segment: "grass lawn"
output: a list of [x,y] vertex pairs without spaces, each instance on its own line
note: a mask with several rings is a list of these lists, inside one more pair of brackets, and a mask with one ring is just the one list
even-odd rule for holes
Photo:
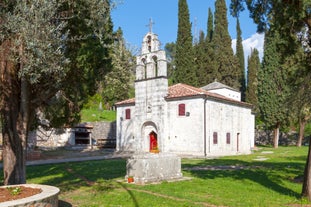
[[88,122],[105,121],[115,121],[116,119],[116,111],[112,111],[104,110],[94,109],[95,108],[91,109],[82,109],[81,112],[81,122]]
[[244,207],[258,206],[262,207],[297,206],[303,206],[308,203],[299,197],[303,183],[295,182],[296,178],[302,176],[308,149],[307,147],[280,147],[276,149],[262,147],[250,155],[233,156],[214,159],[182,159],[182,168],[184,176],[192,179],[178,182],[166,182],[141,186],[124,183],[126,160],[119,159],[48,165],[27,167],[27,182],[58,186],[61,190],[59,197],[61,206],[97,207],[101,206],[106,207],[125,206],[141,207],[204,206],[221,206]]

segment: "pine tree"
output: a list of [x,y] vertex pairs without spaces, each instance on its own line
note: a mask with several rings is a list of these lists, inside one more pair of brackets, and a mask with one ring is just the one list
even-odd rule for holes
[[239,62],[238,78],[241,88],[240,86],[241,98],[243,102],[245,99],[246,82],[245,81],[245,68],[244,51],[242,41],[242,31],[241,31],[239,19],[237,17],[237,24],[236,28],[237,32],[236,53],[236,56]]
[[214,51],[215,56],[214,60],[215,65],[215,69],[213,73],[213,78],[225,84],[234,88],[239,89],[241,86],[239,82],[239,78],[238,74],[239,70],[239,64],[236,58],[233,53],[231,46],[231,38],[228,31],[227,9],[225,0],[216,0],[215,5],[215,16],[214,14],[215,22],[215,27],[212,40]]
[[253,49],[252,50],[250,56],[248,57],[248,61],[247,80],[247,85],[246,89],[245,98],[246,102],[251,103],[254,107],[254,112],[257,113],[258,111],[258,99],[257,95],[258,83],[258,72],[260,68],[260,64],[259,53],[257,49],[255,48]]
[[283,46],[284,43],[280,35],[277,31],[271,29],[270,31],[265,33],[264,55],[262,67],[259,71],[258,76],[258,98],[260,111],[262,119],[267,127],[274,129],[274,135],[273,144],[276,149],[278,147],[279,131],[281,126],[287,123],[288,113],[288,108],[286,102],[289,96],[289,90],[287,82],[287,72],[284,67],[282,67],[283,61],[282,57],[285,52]]
[[174,73],[174,83],[183,83],[196,86],[197,82],[196,72],[194,67],[194,55],[192,43],[193,37],[192,39],[190,19],[188,5],[186,0],[178,0],[178,28],[176,46],[176,56],[175,60],[176,66]]

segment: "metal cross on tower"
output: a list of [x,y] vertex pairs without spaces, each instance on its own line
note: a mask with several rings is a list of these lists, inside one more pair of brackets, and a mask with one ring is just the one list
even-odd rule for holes
[[149,19],[149,24],[145,26],[148,26],[149,28],[149,32],[152,33],[152,26],[155,24],[152,20],[152,18]]

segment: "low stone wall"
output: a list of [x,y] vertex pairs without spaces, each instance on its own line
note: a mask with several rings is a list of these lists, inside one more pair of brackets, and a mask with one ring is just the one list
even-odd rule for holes
[[[20,207],[58,207],[58,195],[60,191],[59,188],[52,186],[45,185],[29,184],[23,184],[23,186],[28,187],[35,188],[39,188],[43,191],[40,193],[26,198],[10,201],[0,203],[0,207],[11,207],[9,206]],[[1,188],[4,188],[8,186],[6,186],[1,186]],[[14,188],[14,185],[9,186]],[[20,185],[15,185],[18,186],[22,186]]]
[[[75,145],[75,133],[73,128],[53,129],[55,128],[49,129],[45,129],[41,127],[36,130],[29,133],[28,140],[28,145],[30,149],[36,146],[44,148],[51,148],[69,146]],[[97,139],[101,139],[116,140],[116,122],[91,122],[87,125],[92,125],[94,129],[91,129],[91,136],[94,144],[95,143],[96,145]]]
[[[258,145],[272,145],[273,143],[273,130],[256,130],[255,133],[255,144]],[[280,132],[279,143],[280,146],[292,146],[297,144],[297,142],[299,134],[297,132],[293,132]],[[308,144],[309,140],[306,136],[303,141],[303,144]]]

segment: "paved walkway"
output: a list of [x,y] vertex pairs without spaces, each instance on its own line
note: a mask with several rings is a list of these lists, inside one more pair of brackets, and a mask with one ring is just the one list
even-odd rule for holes
[[[113,153],[109,154],[97,156],[94,156],[78,157],[69,158],[53,159],[38,160],[26,161],[26,165],[29,166],[37,165],[52,164],[62,163],[73,162],[77,162],[94,160],[113,159],[123,158],[127,158],[131,156],[131,154],[127,153],[119,153],[121,154],[116,153]],[[0,164],[0,168],[4,167],[3,166],[1,162]]]

